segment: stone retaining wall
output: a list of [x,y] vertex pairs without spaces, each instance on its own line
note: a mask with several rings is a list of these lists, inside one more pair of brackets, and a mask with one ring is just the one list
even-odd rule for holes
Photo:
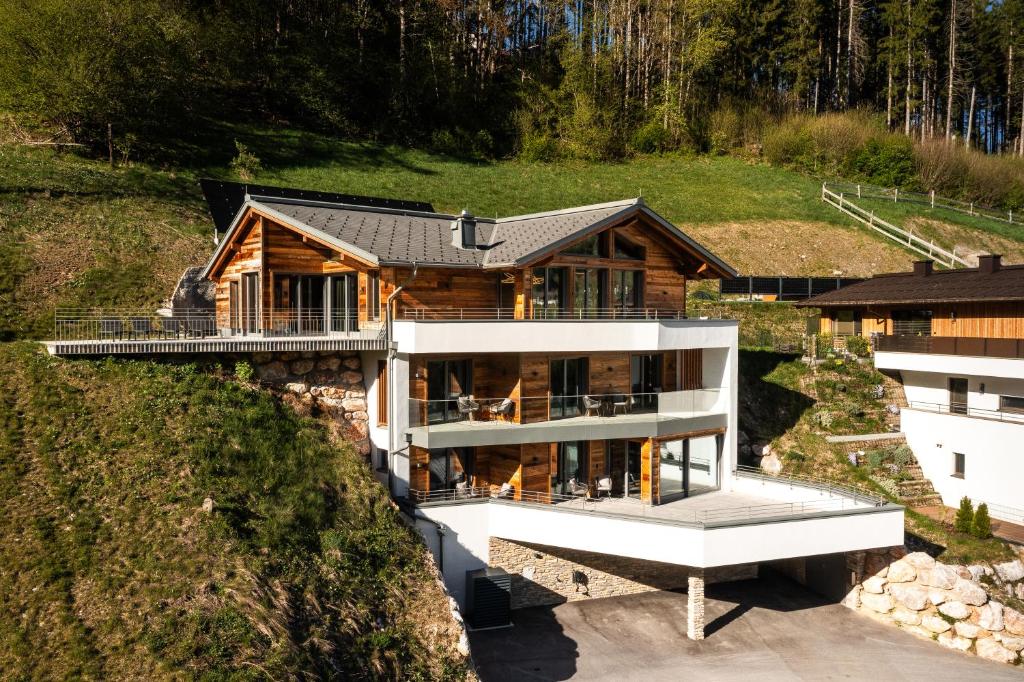
[[[504,568],[512,577],[512,608],[557,604],[570,601],[626,595],[659,590],[686,589],[692,569],[684,566],[549,546],[513,542],[491,536],[489,543],[490,558],[489,565]],[[754,578],[759,574],[756,563],[704,570],[704,579],[707,584]],[[574,571],[578,580],[574,582]]]
[[361,455],[369,456],[370,448],[366,392],[359,353],[354,351],[306,351],[298,352],[256,353],[238,357],[252,361],[257,377],[263,382],[283,392],[283,398],[301,413],[329,416],[338,435],[351,442]]
[[[1020,663],[1024,642],[1024,614],[1003,602],[1016,600],[1017,591],[1024,595],[1024,564],[1019,560],[988,566],[980,565],[964,566],[946,565],[921,552],[906,554],[902,547],[847,554],[847,565],[857,582],[842,603],[879,621],[903,628],[919,636],[931,639],[946,647],[1004,663]],[[994,597],[1005,594],[1002,602]]]

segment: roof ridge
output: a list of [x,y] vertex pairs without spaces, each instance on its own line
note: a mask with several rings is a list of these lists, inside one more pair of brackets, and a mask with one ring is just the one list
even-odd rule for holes
[[584,205],[562,209],[534,213],[509,216],[496,219],[494,222],[499,225],[510,222],[547,217],[551,217],[607,208],[612,208],[625,207],[633,205],[644,205],[641,197],[594,204]]
[[443,213],[418,211],[335,202],[330,202],[302,199],[296,199],[263,195],[247,195],[247,199],[258,204],[269,204],[276,203],[301,206],[313,208],[326,208],[395,215],[432,218],[447,220],[455,220],[459,216]]

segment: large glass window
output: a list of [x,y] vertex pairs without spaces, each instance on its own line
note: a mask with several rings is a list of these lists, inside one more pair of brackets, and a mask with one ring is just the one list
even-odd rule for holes
[[380,276],[378,272],[372,272],[367,277],[367,320],[380,320]]
[[357,278],[355,272],[344,275],[330,277],[330,331],[350,331],[358,328],[358,305]]
[[427,366],[428,400],[428,423],[441,423],[455,421],[462,418],[458,410],[458,397],[470,395],[472,382],[472,360],[443,360],[441,361],[428,361]]
[[580,317],[595,317],[604,304],[607,271],[596,269],[576,269],[574,287],[574,312]]
[[550,414],[551,420],[579,415],[582,402],[582,396],[586,393],[588,384],[588,358],[553,359],[550,366],[550,383],[551,395]]
[[558,470],[556,479],[558,483],[558,492],[562,494],[574,494],[570,481],[575,481],[578,487],[589,485],[587,480],[588,460],[587,441],[582,441],[558,442]]
[[614,255],[615,259],[640,260],[644,260],[644,251],[643,247],[634,244],[625,239],[620,236],[616,235],[615,244],[615,250]]
[[537,268],[532,271],[533,276],[532,295],[532,313],[534,318],[557,318],[564,309],[566,301],[566,268]]
[[607,258],[607,241],[604,234],[600,235],[593,235],[576,244],[565,249],[562,253],[573,255],[579,255],[600,258]]
[[693,438],[664,441],[657,444],[657,459],[655,463],[659,468],[659,486],[661,501],[665,502],[679,496],[690,496],[719,489],[720,452],[722,441],[722,435],[710,435]]
[[433,491],[454,489],[458,483],[471,484],[471,479],[473,475],[473,450],[469,448],[445,448],[430,451],[429,474],[429,490]]
[[618,310],[627,312],[635,308],[642,307],[642,292],[643,272],[635,270],[612,270],[611,275],[612,280],[611,291],[611,307]]
[[348,273],[326,277],[319,275],[279,275],[274,278],[273,309],[269,318],[273,331],[287,331],[294,333],[318,334],[327,331],[350,331],[358,328],[358,297],[356,273]]
[[631,376],[632,410],[656,410],[658,405],[658,395],[662,390],[663,364],[663,357],[661,354],[631,356]]
[[896,310],[892,312],[893,328],[893,334],[899,336],[931,336],[931,323],[933,315],[932,310]]

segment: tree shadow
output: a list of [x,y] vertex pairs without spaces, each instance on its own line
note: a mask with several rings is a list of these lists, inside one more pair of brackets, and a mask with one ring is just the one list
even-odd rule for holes
[[792,375],[787,371],[780,377],[770,380],[768,376],[788,363],[799,362],[800,355],[763,350],[741,350],[739,354],[739,428],[748,434],[752,441],[770,441],[786,432],[798,423],[802,414],[815,404],[814,400],[800,391],[782,385],[778,382]]

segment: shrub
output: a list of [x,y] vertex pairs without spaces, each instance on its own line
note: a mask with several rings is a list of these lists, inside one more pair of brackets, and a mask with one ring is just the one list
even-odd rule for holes
[[255,374],[254,369],[250,363],[246,361],[238,361],[235,365],[234,372],[237,379],[242,382],[246,383],[251,382]]
[[886,458],[886,454],[884,450],[872,450],[866,453],[868,463],[871,469],[875,469],[880,468]]
[[642,153],[658,153],[667,151],[673,147],[672,134],[659,121],[650,121],[636,130],[631,137],[630,145],[633,150]]
[[973,518],[973,522],[971,526],[971,534],[980,539],[985,539],[991,537],[991,524],[987,504],[982,501],[978,506]]
[[520,141],[519,158],[528,162],[545,162],[554,160],[558,154],[558,147],[557,142],[553,137],[539,133],[531,133],[522,137]]
[[814,413],[814,421],[820,426],[827,429],[831,427],[833,422],[833,417],[830,411],[822,410]]
[[899,135],[887,135],[869,140],[853,159],[850,168],[851,174],[862,177],[873,183],[889,187],[904,187],[913,183],[915,176],[914,151],[912,140]]
[[912,450],[907,445],[900,445],[894,450],[893,455],[894,463],[903,468],[911,464],[914,459]]
[[231,161],[230,166],[236,173],[241,180],[246,181],[252,180],[258,171],[262,170],[262,165],[260,160],[256,155],[249,151],[248,147],[235,139],[235,144],[237,152],[237,156]]
[[871,476],[870,479],[881,487],[890,497],[897,498],[899,497],[899,488],[896,482],[892,479],[879,476]]
[[870,345],[867,339],[861,336],[851,336],[846,339],[847,351],[859,357],[866,357],[869,352]]
[[833,350],[834,345],[833,336],[828,333],[817,335],[816,346],[816,357],[820,358],[825,356]]
[[794,117],[769,130],[764,136],[763,153],[765,157],[771,164],[792,167],[798,167],[814,164],[809,162],[813,156],[813,147],[814,143],[804,124],[806,119],[802,117]]
[[964,496],[961,500],[960,505],[955,517],[954,524],[954,528],[957,532],[966,533],[970,533],[973,526],[974,512],[972,502],[968,497]]

